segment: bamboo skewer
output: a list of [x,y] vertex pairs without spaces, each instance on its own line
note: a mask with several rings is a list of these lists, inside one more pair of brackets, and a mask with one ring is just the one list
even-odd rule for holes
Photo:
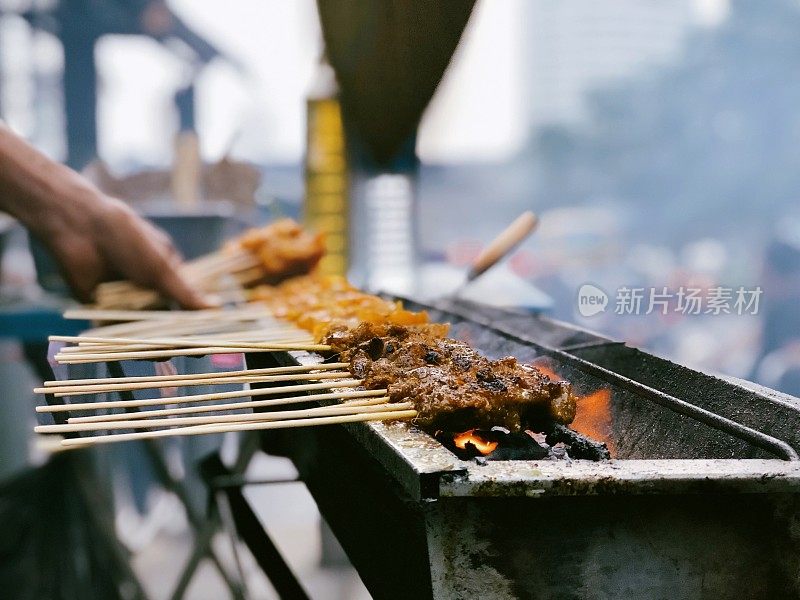
[[119,383],[149,382],[154,381],[191,380],[216,377],[234,377],[246,375],[268,375],[273,374],[334,369],[348,368],[348,363],[325,363],[317,365],[297,365],[256,369],[249,369],[216,373],[206,373],[175,375],[134,376],[117,378],[103,378],[81,379],[62,381],[45,381],[44,386],[60,387],[70,385],[78,386],[109,383],[113,382]]
[[[307,331],[302,330],[298,328],[274,329],[250,328],[252,329],[213,333],[207,333],[187,334],[188,339],[195,339],[201,335],[207,339],[222,339],[252,341],[280,341],[275,338],[264,339],[265,333],[270,336],[277,336],[281,335],[286,336],[304,336],[301,338],[297,338],[298,342],[300,339],[313,340]],[[289,341],[295,341],[294,337]]]
[[[213,293],[220,292],[232,292],[244,285],[256,282],[265,275],[258,257],[243,249],[230,250],[228,249],[183,265],[179,269],[200,291]],[[130,307],[146,307],[157,303],[161,299],[160,294],[152,290],[143,288],[129,282],[119,281],[101,284],[96,291],[97,304],[111,309],[116,305]],[[232,282],[226,289],[225,285],[228,281]],[[243,279],[236,277],[244,273]]]
[[276,398],[265,400],[253,400],[211,405],[202,405],[176,408],[156,409],[131,413],[119,413],[67,418],[68,423],[80,423],[123,420],[136,420],[149,418],[212,412],[223,412],[236,410],[260,408],[315,401],[339,400],[349,401],[367,398],[381,397],[387,393],[386,389],[374,390],[348,391]]
[[[118,329],[118,325],[107,326],[108,331],[104,328],[92,329],[82,332],[80,336],[103,337],[135,337],[139,339],[146,339],[181,336],[181,337],[234,339],[238,336],[261,336],[261,341],[265,341],[282,336],[300,336],[309,337],[308,332],[284,323],[272,323],[261,320],[254,321],[224,321],[220,323],[187,321],[174,324],[168,324],[161,321],[146,321],[138,325],[144,325],[135,329],[131,328],[132,323],[118,324],[128,329]],[[234,336],[229,338],[224,336]]]
[[141,321],[117,323],[94,328],[82,332],[81,335],[96,336],[164,337],[168,335],[191,335],[205,333],[211,334],[215,333],[255,331],[303,331],[288,323],[271,318],[259,317],[261,318],[231,319],[217,321],[213,319],[180,319],[175,322],[169,322],[159,319],[148,319]]
[[[167,336],[158,336],[150,334],[137,335],[135,339],[141,340],[142,344],[156,345],[150,340],[179,336],[182,340],[191,341],[210,340],[258,342],[262,343],[273,342],[280,342],[282,338],[289,342],[300,341],[312,342],[314,341],[307,331],[287,329],[266,330],[258,327],[247,329],[242,329],[218,331],[189,331]],[[120,345],[111,343],[105,344],[98,342],[78,342],[79,346],[100,345]],[[93,337],[116,337],[114,336],[90,336]],[[81,333],[82,338],[89,336]]]
[[267,329],[271,329],[276,325],[286,326],[286,323],[275,320],[273,316],[265,311],[257,314],[243,315],[236,318],[230,318],[220,319],[216,317],[222,312],[217,309],[214,315],[205,314],[204,318],[199,318],[176,311],[177,317],[171,320],[160,318],[148,318],[144,317],[139,320],[125,320],[95,327],[84,332],[87,335],[104,335],[106,331],[108,334],[121,335],[128,332],[149,331],[155,332],[174,329],[180,332],[194,329],[223,330],[249,323],[251,326],[262,325]]
[[241,270],[255,267],[260,264],[258,257],[246,251],[244,252],[228,252],[218,255],[218,257],[208,261],[201,261],[191,262],[184,266],[183,270],[188,272],[194,276],[216,276],[234,270]]
[[33,393],[42,394],[53,394],[57,396],[69,396],[120,391],[178,387],[188,387],[240,383],[266,383],[290,381],[340,379],[351,377],[350,371],[330,371],[321,373],[283,374],[260,376],[225,377],[191,380],[177,381],[173,379],[157,382],[119,383],[99,384],[88,386],[55,386],[35,388]]
[[110,421],[37,426],[33,430],[38,433],[59,433],[130,429],[139,429],[196,425],[258,421],[275,421],[320,416],[373,413],[397,410],[405,410],[413,408],[413,403],[388,404],[388,398],[366,401],[363,405],[333,406],[318,407],[309,409],[239,414],[136,420],[114,420]]
[[253,335],[248,339],[204,338],[185,338],[187,343],[183,344],[171,344],[143,342],[139,344],[106,344],[94,342],[81,342],[76,345],[63,347],[57,352],[71,354],[106,352],[131,351],[137,348],[148,350],[201,347],[245,347],[255,349],[274,348],[290,350],[297,344],[306,345],[316,345],[315,341],[309,337],[297,338],[282,336],[272,338],[262,335]]
[[356,387],[362,384],[362,380],[335,380],[337,381],[313,384],[281,386],[259,389],[180,396],[161,398],[107,401],[37,406],[36,412],[63,412],[121,408],[134,408],[157,405],[164,405],[199,402],[251,396],[275,395],[285,392],[290,393],[316,390],[334,387],[340,388],[349,387]]
[[[142,345],[159,347],[200,348],[212,346],[221,347],[260,349],[282,349],[293,350],[296,344],[273,342],[251,342],[238,340],[228,341],[216,339],[191,339],[179,337],[173,338],[151,338],[143,339],[139,338],[76,336],[52,335],[48,339],[54,341],[73,343],[88,343],[124,346],[129,345]],[[312,341],[304,345],[323,350],[328,350],[331,346],[316,344]]]
[[[118,345],[112,344],[87,343],[81,343],[76,346],[68,346],[60,349],[57,356],[68,355],[78,357],[92,353],[103,353],[125,351],[138,351],[167,349],[179,346],[177,345],[151,344],[147,343]],[[272,348],[277,344],[289,346],[313,344],[313,339],[306,338],[296,339],[284,337],[273,339],[266,338],[262,334],[250,340],[240,340],[246,343],[255,342],[264,347]],[[205,346],[213,345],[218,346],[215,339],[204,339]]]
[[218,354],[256,353],[283,351],[307,351],[311,352],[328,351],[332,348],[326,345],[318,344],[281,344],[263,348],[241,347],[226,347],[214,346],[195,348],[182,348],[176,349],[109,352],[93,354],[88,353],[84,354],[66,355],[57,354],[54,358],[59,364],[73,364],[97,362],[109,362],[127,360],[136,360],[158,358],[166,358],[178,356],[200,356]]
[[310,418],[268,422],[244,423],[235,423],[220,425],[207,425],[191,426],[144,432],[104,435],[80,438],[66,439],[61,442],[62,446],[75,447],[89,446],[99,444],[165,437],[214,434],[238,431],[251,431],[303,427],[385,420],[398,420],[414,418],[418,413],[414,410],[400,410],[375,413]]
[[266,306],[255,303],[234,309],[209,309],[192,311],[148,310],[113,310],[86,308],[72,309],[65,311],[63,317],[67,319],[97,321],[119,321],[138,322],[148,320],[165,320],[175,322],[181,320],[202,320],[210,317],[217,320],[249,320],[262,317],[273,317]]
[[[300,340],[314,341],[308,332],[297,328],[270,329],[259,326],[255,326],[247,329],[238,329],[209,330],[205,328],[201,330],[185,330],[176,334],[167,335],[153,335],[158,332],[138,334],[133,339],[141,340],[141,343],[153,343],[152,340],[178,336],[183,340],[193,341],[210,339],[215,340],[226,340],[231,341],[236,340],[262,342],[268,342],[279,341],[278,337],[288,337],[291,341]],[[101,336],[82,333],[78,336],[82,339],[95,338],[101,338],[125,339],[125,336]],[[102,344],[102,342],[80,341],[78,345]]]

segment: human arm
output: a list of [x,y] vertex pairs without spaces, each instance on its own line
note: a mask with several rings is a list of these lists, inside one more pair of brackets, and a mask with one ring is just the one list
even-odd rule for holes
[[137,215],[121,201],[108,197],[78,173],[50,159],[0,123],[0,209],[15,217],[29,229],[30,233],[49,249],[59,264],[66,280],[77,297],[83,301],[89,301],[97,283],[114,278],[124,278],[144,287],[152,288],[175,300],[185,308],[201,308],[207,306],[207,302],[184,280],[179,271],[180,257],[166,234]]

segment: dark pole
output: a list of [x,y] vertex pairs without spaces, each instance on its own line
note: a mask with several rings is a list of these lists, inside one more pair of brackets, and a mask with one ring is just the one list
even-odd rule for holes
[[67,146],[68,151],[67,164],[77,170],[82,169],[97,156],[97,72],[94,54],[94,49],[97,38],[93,33],[76,26],[70,26],[63,21],[60,36],[64,51],[64,96],[66,120]]

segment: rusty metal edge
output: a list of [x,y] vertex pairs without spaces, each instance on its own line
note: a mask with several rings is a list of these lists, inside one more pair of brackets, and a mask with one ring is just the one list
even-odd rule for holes
[[469,465],[466,473],[442,476],[439,497],[523,497],[538,498],[558,496],[623,495],[716,493],[800,493],[800,464],[776,459],[661,459],[657,460],[613,460],[601,463],[588,461],[515,461],[512,470],[506,462],[490,462],[484,466]]

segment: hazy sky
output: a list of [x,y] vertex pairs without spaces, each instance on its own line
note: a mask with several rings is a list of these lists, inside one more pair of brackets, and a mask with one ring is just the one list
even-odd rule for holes
[[[198,87],[198,116],[203,150],[209,159],[219,156],[233,142],[235,152],[254,159],[285,162],[299,160],[303,150],[306,98],[320,46],[318,26],[313,0],[229,0],[224,3],[214,1],[172,0],[173,10],[246,68],[240,73],[223,62],[213,64],[202,73]],[[429,160],[500,160],[517,149],[522,140],[522,130],[518,127],[522,98],[519,85],[521,25],[517,17],[523,0],[507,0],[479,5],[459,54],[425,120],[421,133],[420,153]],[[133,156],[160,163],[168,160],[172,149],[163,132],[175,129],[175,115],[171,107],[171,95],[178,84],[189,76],[186,66],[168,50],[153,41],[125,36],[109,36],[102,41],[97,52],[103,86],[100,115],[101,153],[114,164]]]
[[[320,43],[314,0],[251,0],[170,0],[170,6],[192,26],[245,67],[241,72],[220,60],[204,70],[198,84],[198,115],[203,153],[209,159],[218,158],[231,144],[235,154],[257,161],[294,162],[303,155],[306,94],[312,80]],[[459,51],[422,123],[419,145],[421,158],[434,162],[503,160],[518,151],[527,134],[524,86],[524,16],[526,0],[504,0],[500,2],[479,1]],[[172,154],[169,132],[175,129],[175,114],[171,107],[173,90],[189,78],[186,65],[170,51],[149,40],[127,36],[107,36],[97,50],[103,92],[100,107],[101,154],[114,165],[130,161],[165,164]],[[714,22],[723,14],[726,0],[695,0],[699,21]]]

